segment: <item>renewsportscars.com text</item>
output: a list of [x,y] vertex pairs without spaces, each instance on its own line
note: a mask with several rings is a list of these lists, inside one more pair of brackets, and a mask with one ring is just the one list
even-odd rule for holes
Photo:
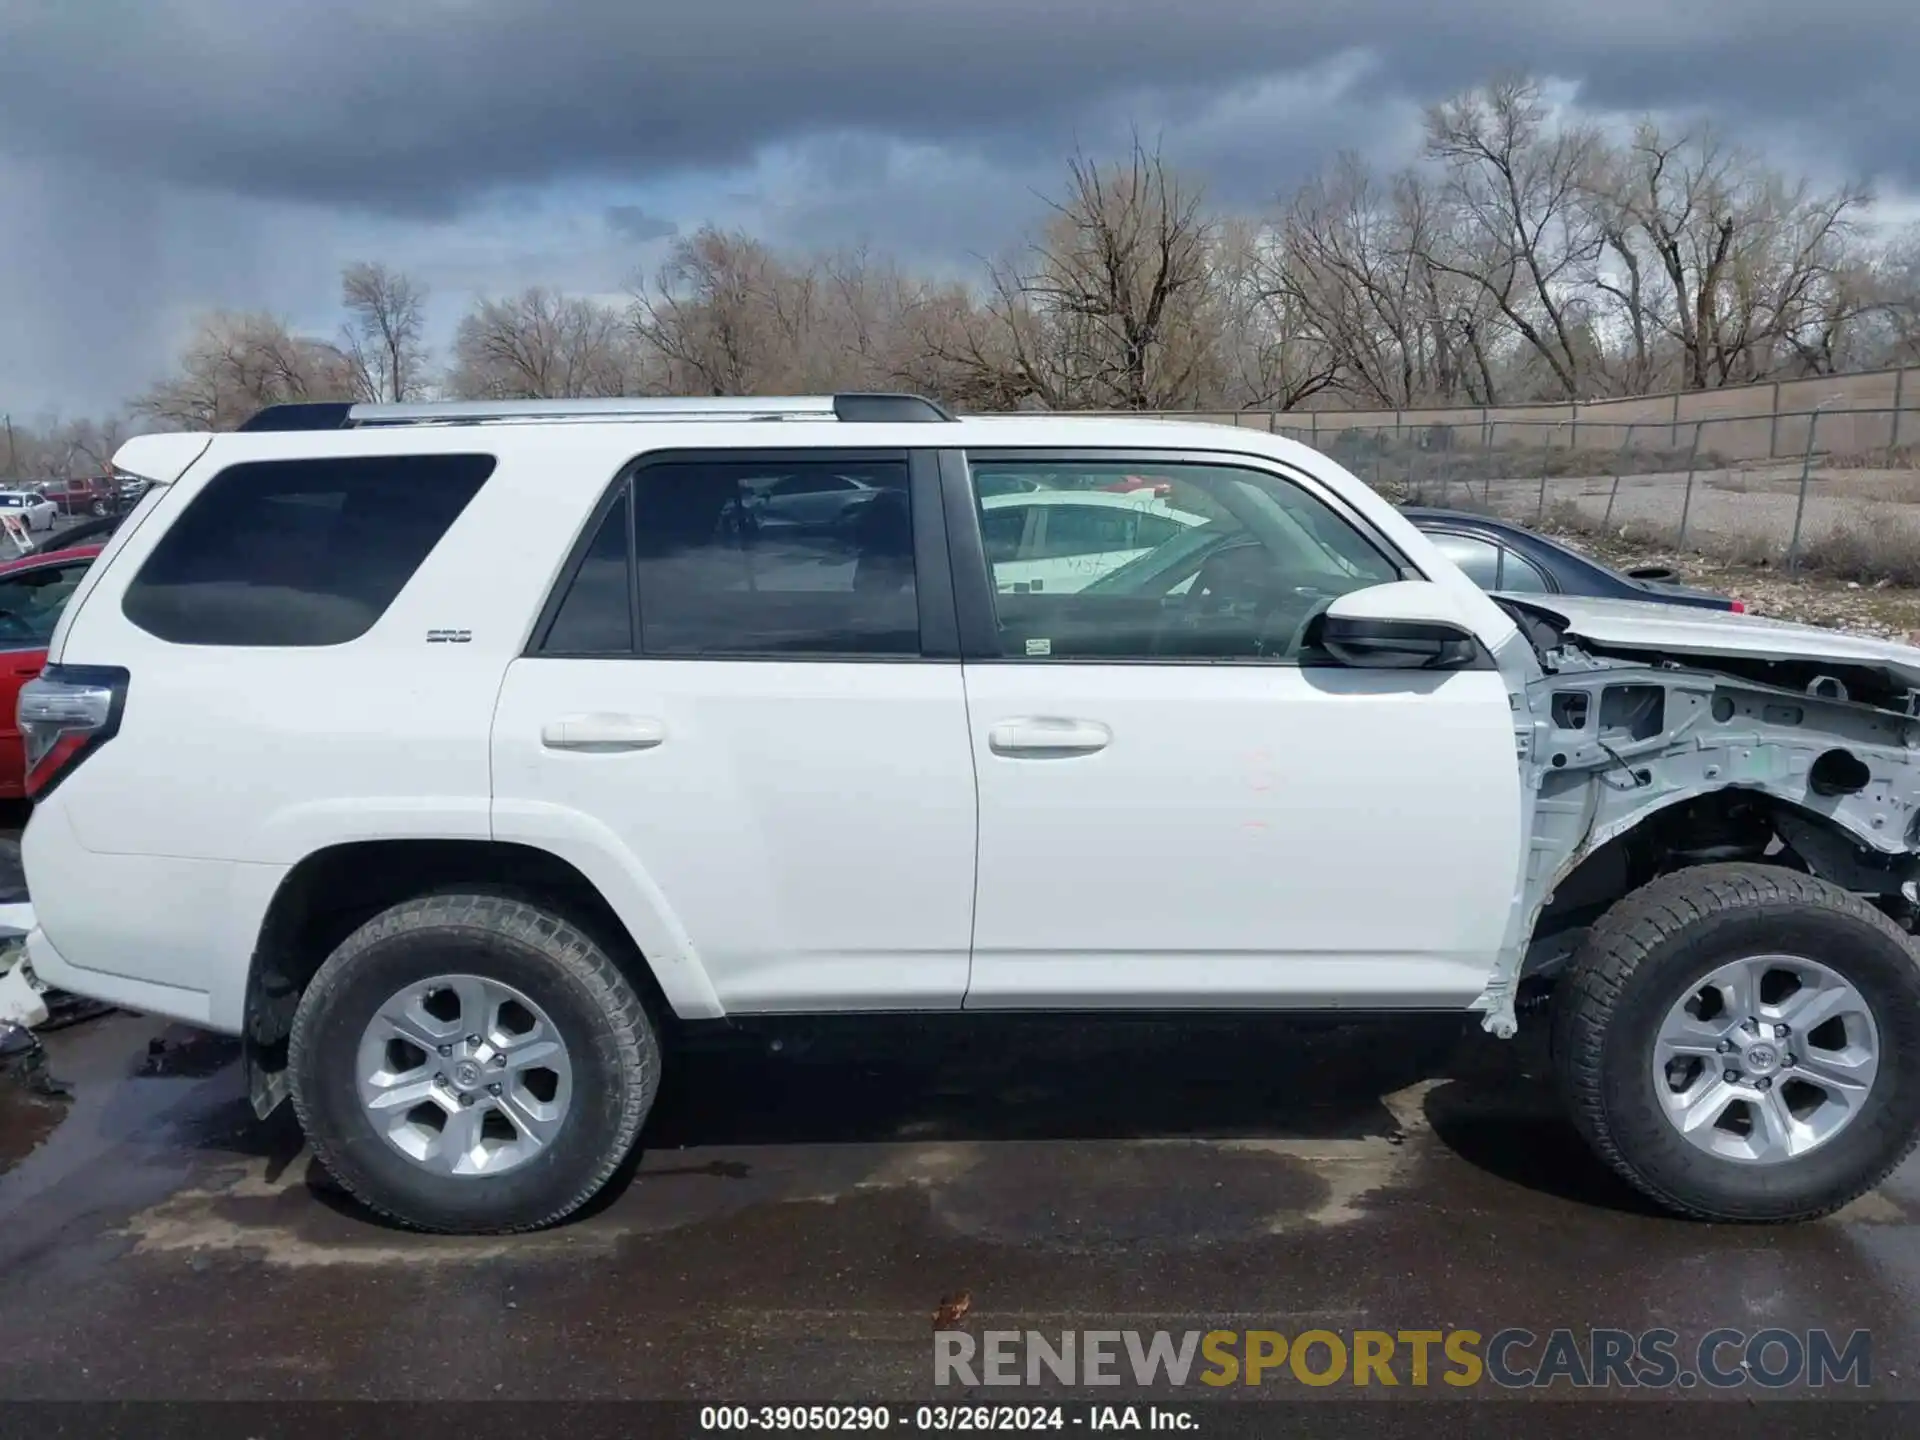
[[1868,1386],[1872,1382],[1870,1332],[1717,1329],[1686,1341],[1672,1329],[1556,1329],[1543,1333],[1509,1327],[1487,1334],[1470,1329],[1249,1331],[986,1331],[980,1336],[950,1329],[934,1335],[934,1377],[936,1386],[1150,1386],[1471,1387],[1614,1389]]

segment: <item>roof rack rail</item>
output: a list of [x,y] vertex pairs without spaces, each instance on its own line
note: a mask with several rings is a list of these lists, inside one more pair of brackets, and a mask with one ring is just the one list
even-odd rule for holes
[[243,431],[318,430],[426,424],[467,424],[512,421],[686,421],[743,420],[766,421],[837,421],[843,423],[902,423],[951,422],[955,416],[931,400],[914,395],[853,392],[827,396],[777,397],[642,397],[381,404],[334,402],[268,405],[238,427]]

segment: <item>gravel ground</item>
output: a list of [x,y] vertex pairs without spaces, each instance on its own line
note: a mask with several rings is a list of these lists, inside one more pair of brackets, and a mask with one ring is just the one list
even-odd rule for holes
[[[1606,520],[1610,526],[1660,533],[1676,531],[1685,513],[1690,541],[1761,550],[1771,547],[1783,555],[1792,535],[1799,498],[1799,466],[1783,465],[1696,473],[1689,503],[1685,472],[1622,475],[1617,484],[1612,476],[1554,477],[1545,482],[1545,513],[1571,506],[1589,522]],[[1839,528],[1898,528],[1920,548],[1920,472],[1901,470],[1823,470],[1810,476],[1801,530],[1808,541]],[[1470,500],[1528,524],[1542,513],[1540,479],[1518,477],[1450,486],[1452,501]]]

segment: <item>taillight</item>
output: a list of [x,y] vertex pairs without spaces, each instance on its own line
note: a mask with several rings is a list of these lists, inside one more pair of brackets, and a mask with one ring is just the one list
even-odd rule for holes
[[128,691],[129,673],[120,667],[50,665],[36,678],[24,684],[19,694],[17,717],[25,758],[24,790],[28,798],[41,798],[85,758],[117,732]]
[[1746,607],[1743,601],[1735,599],[1730,602],[1729,608],[1732,613],[1741,614],[1746,613]]

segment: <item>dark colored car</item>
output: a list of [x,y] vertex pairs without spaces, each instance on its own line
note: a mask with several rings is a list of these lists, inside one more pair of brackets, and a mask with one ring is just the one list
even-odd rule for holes
[[1673,571],[1663,567],[1642,567],[1623,573],[1552,539],[1503,519],[1468,512],[1409,506],[1401,512],[1474,581],[1487,590],[1516,594],[1553,594],[1635,600],[1741,612],[1746,608],[1740,600],[1678,584]]

